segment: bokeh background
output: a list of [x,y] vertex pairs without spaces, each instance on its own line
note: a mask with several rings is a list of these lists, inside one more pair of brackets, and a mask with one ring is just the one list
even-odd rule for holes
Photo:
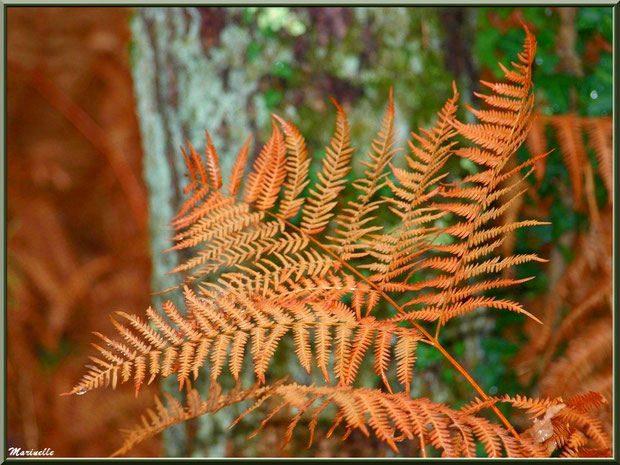
[[[120,445],[119,429],[137,421],[159,387],[153,386],[135,399],[131,389],[92,392],[82,397],[61,396],[81,375],[94,331],[110,332],[109,313],[118,310],[140,313],[157,298],[150,292],[165,289],[172,278],[162,276],[175,261],[158,253],[167,246],[166,223],[180,199],[184,173],[178,146],[189,138],[196,147],[204,143],[204,129],[211,131],[225,172],[248,135],[254,134],[254,155],[270,131],[270,112],[275,112],[294,122],[307,137],[310,152],[318,160],[333,128],[334,112],[327,96],[333,95],[348,112],[358,156],[362,156],[379,123],[389,89],[393,86],[401,134],[432,124],[435,113],[451,94],[451,82],[455,80],[465,102],[473,102],[481,80],[500,79],[497,61],[508,62],[522,47],[524,23],[536,36],[539,44],[534,79],[540,118],[527,145],[517,154],[522,158],[556,147],[532,178],[527,198],[509,214],[549,220],[552,225],[520,231],[507,245],[520,252],[534,250],[551,261],[519,268],[516,276],[537,276],[512,293],[546,323],[544,329],[532,326],[519,316],[482,312],[446,329],[447,344],[490,394],[565,395],[593,388],[612,398],[611,280],[611,215],[612,7],[393,8],[331,7],[160,8],[8,7],[7,12],[7,387],[8,447],[52,448],[57,456],[86,457],[107,456]],[[219,422],[208,419],[139,445],[133,456],[192,455],[269,456],[273,455],[384,456],[392,452],[373,441],[320,440],[310,452],[297,443],[280,452],[277,425],[252,441],[244,440],[252,425],[223,434]],[[415,393],[459,407],[472,393],[432,351],[420,346]],[[452,168],[455,177],[470,172],[471,166],[456,162]],[[611,429],[610,408],[601,413]]]

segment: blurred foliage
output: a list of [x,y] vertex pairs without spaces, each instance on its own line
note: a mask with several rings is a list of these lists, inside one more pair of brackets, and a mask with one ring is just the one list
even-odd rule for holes
[[[141,180],[141,150],[126,49],[129,36],[127,22],[129,10],[120,8],[28,8],[12,7],[5,9],[7,24],[7,131],[6,180],[7,198],[6,395],[7,447],[41,450],[49,446],[55,457],[103,457],[119,444],[114,433],[129,419],[137,417],[149,403],[153,387],[138,400],[129,392],[79,397],[79,402],[58,395],[76,379],[90,350],[91,328],[110,329],[109,311],[145,308],[149,300],[149,259],[144,186]],[[157,440],[136,449],[134,455],[157,455],[159,444]]]

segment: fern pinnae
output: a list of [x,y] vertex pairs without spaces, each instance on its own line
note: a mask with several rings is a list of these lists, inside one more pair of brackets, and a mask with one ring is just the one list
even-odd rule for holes
[[600,174],[608,193],[608,204],[612,204],[613,182],[613,151],[611,142],[613,139],[613,124],[610,118],[598,118],[591,119],[584,124],[587,132],[590,145],[594,150],[598,164],[598,170]]
[[272,159],[274,156],[274,146],[277,136],[276,134],[277,128],[274,123],[273,127],[272,134],[268,140],[263,146],[257,158],[252,167],[252,169],[248,176],[244,191],[244,201],[247,203],[251,203],[257,200],[260,193],[264,177],[272,163]]
[[237,154],[230,176],[228,183],[228,195],[231,197],[235,197],[239,190],[244,175],[244,171],[247,164],[247,159],[252,136],[250,135],[243,146]]
[[190,178],[190,182],[188,184],[184,189],[183,192],[186,196],[195,190],[199,183],[198,179],[196,177],[196,172],[193,168],[192,162],[182,145],[180,145],[179,148],[184,158],[185,164],[189,173],[185,174]]
[[195,149],[189,140],[186,140],[187,144],[190,151],[193,169],[198,173],[199,179],[200,184],[204,186],[209,186],[209,181],[207,171],[203,162],[201,159],[199,153]]
[[[179,382],[179,391],[182,391],[184,383],[189,383],[189,376],[192,370],[192,363],[195,353],[195,343],[191,342],[183,344],[179,358],[179,365],[177,373],[177,377]],[[138,386],[136,390],[136,395],[139,388]],[[136,370],[137,373],[137,367]]]
[[[474,204],[465,204],[479,208],[479,213],[472,211],[466,220],[446,231],[450,232],[463,239],[468,249],[475,249],[474,241],[481,225],[492,217],[494,213],[483,216],[490,203],[489,199],[496,198],[496,189],[501,172],[509,159],[521,144],[525,138],[533,104],[533,97],[531,91],[531,65],[534,58],[535,42],[532,35],[526,30],[526,39],[523,52],[519,56],[520,64],[513,62],[513,66],[522,77],[519,81],[520,86],[509,86],[498,84],[490,85],[495,98],[479,96],[491,106],[499,107],[504,113],[513,114],[512,120],[504,119],[499,123],[495,113],[478,112],[481,123],[468,125],[455,121],[455,128],[463,136],[482,146],[484,149],[460,149],[459,155],[464,156],[472,154],[474,159],[487,158],[494,160],[492,166],[478,174],[470,176],[465,182],[481,182],[480,193]],[[453,277],[450,283],[450,289],[457,290],[461,282],[471,276],[470,272],[472,268],[463,261],[463,255],[458,260],[457,268],[451,273]],[[440,329],[446,322],[446,303],[442,303],[438,310],[440,315],[434,337],[438,337]],[[480,264],[479,271],[489,270],[497,266],[484,259]],[[513,261],[504,261],[506,266]],[[499,95],[508,95],[508,97],[496,97]],[[507,231],[501,229],[497,234]],[[519,171],[512,169],[511,173]],[[457,232],[460,226],[462,232]]]
[[371,143],[371,149],[368,153],[370,161],[359,162],[367,167],[363,176],[352,184],[359,192],[357,199],[349,202],[348,206],[336,217],[335,222],[339,227],[334,238],[330,238],[334,243],[334,248],[345,261],[355,257],[365,256],[367,251],[355,252],[361,248],[366,248],[360,242],[369,234],[381,230],[380,226],[367,225],[374,220],[373,213],[382,201],[371,201],[375,195],[385,184],[388,173],[386,169],[394,156],[400,149],[394,147],[397,141],[397,136],[394,126],[395,111],[391,88],[390,90],[389,101],[382,123],[381,128]]
[[161,362],[161,376],[165,377],[169,376],[174,373],[175,369],[175,364],[178,354],[178,349],[174,346],[168,346],[163,352],[163,358]]
[[321,315],[319,318],[319,324],[315,327],[314,332],[317,365],[324,376],[325,382],[329,383],[330,379],[328,371],[328,365],[331,352],[332,336],[328,321],[325,315]]
[[335,366],[334,367],[335,376],[339,379],[339,384],[347,384],[348,363],[350,358],[351,345],[351,341],[350,339],[353,332],[354,324],[346,324],[337,327],[335,333],[333,345],[334,345]]
[[410,390],[410,386],[412,378],[413,368],[416,358],[416,350],[418,341],[421,339],[420,335],[414,330],[407,330],[403,329],[397,333],[398,336],[395,348],[395,352],[397,363],[397,377],[399,382],[405,386],[405,393],[409,394]]
[[272,153],[268,167],[262,178],[259,192],[255,204],[256,208],[260,210],[268,210],[274,206],[278,198],[281,187],[287,175],[286,160],[286,149],[284,139],[274,120],[273,125],[274,137],[272,149]]
[[305,140],[297,128],[291,123],[286,121],[274,114],[273,117],[280,123],[285,134],[286,145],[289,155],[286,160],[286,168],[287,174],[283,186],[283,197],[279,207],[278,216],[287,219],[295,216],[304,202],[304,198],[300,196],[306,186],[309,182],[308,176],[308,172],[311,160],[308,157]]
[[575,114],[571,113],[566,115],[556,116],[551,120],[551,124],[555,127],[559,146],[564,157],[565,163],[568,169],[573,190],[574,196],[574,204],[577,211],[581,208],[583,197],[583,167],[587,158],[586,149],[581,134],[581,121]]
[[196,276],[209,272],[210,274],[225,268],[231,268],[254,257],[258,258],[271,244],[272,249],[282,245],[274,238],[283,232],[282,224],[274,221],[268,222],[257,222],[263,215],[249,217],[244,226],[242,219],[242,230],[230,234],[222,237],[215,237],[203,244],[202,249],[198,251],[194,257],[187,260],[175,268],[171,273],[190,270],[200,266],[195,272]]
[[237,229],[243,228],[249,223],[251,224],[256,223],[262,219],[260,212],[251,212],[247,204],[237,204],[231,199],[227,199],[219,203],[210,211],[204,211],[205,215],[193,225],[187,229],[172,238],[178,242],[174,246],[167,250],[179,250],[195,246],[201,243],[220,238],[229,237],[229,233],[239,232],[234,229],[231,230],[232,225],[239,225]]
[[245,349],[247,341],[249,337],[249,332],[245,331],[238,331],[232,336],[233,342],[231,347],[230,356],[230,363],[229,365],[230,371],[236,381],[239,379],[239,375],[241,371],[243,360],[245,353]]
[[393,335],[391,332],[384,329],[379,329],[375,338],[375,345],[374,350],[375,362],[374,367],[375,371],[381,378],[382,383],[391,395],[393,392],[387,377],[386,373],[390,362],[391,350]]
[[358,326],[355,336],[352,343],[350,357],[348,360],[348,369],[346,376],[345,384],[349,385],[352,384],[357,375],[361,363],[364,356],[368,350],[373,339],[375,331],[374,323],[374,318],[368,317],[369,322]]
[[262,352],[259,357],[255,362],[255,373],[260,383],[265,383],[265,376],[268,364],[272,359],[279,342],[284,335],[291,329],[286,325],[278,325],[273,328],[268,335],[263,346]]
[[295,351],[301,365],[309,374],[311,370],[311,362],[312,356],[309,339],[308,329],[304,323],[305,322],[298,322],[294,324],[293,333],[294,333]]
[[[436,176],[449,156],[452,143],[445,145],[454,134],[451,122],[455,115],[457,108],[458,92],[453,82],[453,97],[447,101],[438,115],[438,120],[431,132],[426,131],[426,139],[412,132],[411,136],[419,141],[420,148],[408,141],[412,156],[405,158],[411,171],[402,170],[390,164],[392,172],[403,187],[398,186],[388,178],[387,182],[390,188],[395,195],[406,200],[400,204],[394,201],[396,207],[392,210],[401,218],[397,227],[382,240],[386,246],[383,255],[377,256],[375,252],[377,243],[373,242],[373,248],[369,253],[385,263],[382,272],[372,278],[384,287],[386,282],[403,273],[408,262],[416,256],[416,249],[420,249],[426,235],[421,225],[433,219],[433,215],[427,215],[427,209],[419,207],[431,194],[424,195],[426,190],[441,179],[443,175]],[[413,248],[408,231],[414,229],[419,236],[414,242]],[[376,239],[381,240],[381,236]]]
[[[230,205],[234,203],[234,199],[226,198],[218,191],[204,199],[204,200],[201,204],[197,204],[191,207],[191,208],[188,212],[181,216],[175,217],[170,224],[175,230],[181,230],[189,226],[209,214],[209,212],[222,206]],[[201,189],[207,189],[204,185]],[[182,240],[181,236],[178,240]]]
[[336,128],[328,146],[325,147],[325,156],[322,162],[322,170],[317,174],[318,180],[309,191],[303,210],[303,214],[301,222],[301,230],[312,234],[316,234],[324,229],[333,215],[332,211],[337,204],[337,196],[345,187],[347,181],[345,177],[349,171],[351,158],[354,149],[350,145],[350,129],[345,112],[336,101],[331,98],[337,110]]
[[222,187],[222,179],[220,167],[219,162],[219,157],[217,153],[216,149],[211,139],[209,132],[205,131],[206,138],[207,142],[205,150],[205,157],[207,162],[207,166],[209,175],[209,179],[211,183],[212,188],[217,191]]
[[211,353],[211,360],[210,377],[214,380],[218,378],[221,372],[227,357],[228,350],[231,338],[229,334],[222,333],[217,336],[216,337],[213,343]]

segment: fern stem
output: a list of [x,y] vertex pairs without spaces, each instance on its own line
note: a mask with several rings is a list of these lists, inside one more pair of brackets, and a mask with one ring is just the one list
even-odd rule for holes
[[[265,210],[266,214],[282,222],[297,232],[306,236],[312,243],[331,256],[359,278],[376,290],[388,302],[401,313],[405,311],[395,301],[373,282],[366,277],[354,267],[343,260],[309,234],[287,220],[277,215]],[[486,401],[489,397],[472,377],[443,347],[435,337],[434,337],[416,321],[410,319],[409,322],[428,339],[431,345],[437,348],[442,354],[454,367],[457,371],[461,373],[479,395]],[[515,438],[519,439],[519,435],[509,421],[497,407],[495,404],[490,407]]]

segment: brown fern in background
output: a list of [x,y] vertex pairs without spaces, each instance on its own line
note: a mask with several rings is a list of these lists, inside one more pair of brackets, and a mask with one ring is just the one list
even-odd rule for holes
[[[292,124],[274,116],[272,133],[242,184],[249,143],[242,146],[224,193],[217,153],[208,135],[204,158],[190,145],[184,154],[189,170],[188,199],[171,223],[175,233],[173,250],[199,248],[173,272],[182,273],[185,311],[166,301],[163,314],[149,307],[146,318],[119,312],[122,322],[112,320],[120,339],[95,333],[100,340],[86,373],[68,394],[84,394],[95,389],[131,382],[137,395],[142,386],[160,377],[176,375],[180,389],[187,389],[186,406],[169,397],[168,408],[156,399],[156,410],[148,410],[141,424],[129,430],[120,454],[168,426],[249,398],[257,401],[242,417],[265,404],[273,407],[257,429],[280,414],[291,419],[283,438],[288,443],[297,424],[309,416],[310,443],[322,414],[333,422],[328,435],[341,425],[344,439],[357,430],[376,437],[397,452],[402,441],[412,440],[426,456],[428,444],[446,456],[475,456],[478,443],[488,456],[547,456],[557,448],[564,455],[608,455],[611,444],[599,421],[588,413],[606,403],[600,394],[563,398],[490,397],[439,342],[444,324],[481,307],[513,311],[535,318],[520,303],[488,295],[487,291],[523,282],[498,274],[512,266],[541,259],[533,254],[497,256],[508,231],[542,223],[532,219],[497,226],[495,222],[525,191],[520,171],[536,163],[537,156],[519,165],[510,162],[529,131],[533,106],[531,68],[537,44],[526,28],[525,47],[511,70],[501,66],[508,83],[483,83],[492,93],[479,96],[490,109],[472,111],[481,122],[467,125],[456,120],[458,92],[442,107],[435,127],[412,135],[409,154],[401,161],[395,124],[395,106],[391,94],[380,128],[368,154],[363,175],[348,186],[345,178],[352,158],[347,116],[337,103],[336,128],[317,178],[305,197],[309,165],[305,140]],[[412,399],[410,389],[419,343],[435,347],[480,396],[459,411],[426,399]],[[300,365],[310,376],[311,385],[273,378],[268,366],[286,337],[290,337]],[[457,183],[443,183],[445,162],[452,156],[465,157],[479,166],[478,172]],[[531,428],[520,435],[495,404],[504,402],[529,413]],[[374,356],[372,369],[383,388],[357,387],[366,355]],[[210,388],[205,401],[191,385],[206,368]],[[357,191],[353,201],[339,208],[338,194],[347,187]],[[392,212],[396,226],[389,228],[376,217],[380,208]],[[379,303],[391,306],[397,314],[381,319],[375,311]],[[481,412],[491,409],[504,425],[488,420]],[[233,376],[235,387],[224,392],[226,372]],[[471,146],[459,146],[454,139],[457,134],[471,142]],[[243,379],[253,372],[254,384],[243,389]]]
[[[597,204],[594,198],[592,175],[594,171],[587,155],[587,148],[592,149],[596,157],[597,164],[596,171],[600,176],[607,191],[608,204],[611,204],[613,195],[613,148],[612,144],[613,130],[612,117],[580,117],[571,113],[565,115],[539,116],[533,125],[526,142],[528,150],[532,156],[549,150],[549,144],[545,129],[550,128],[556,136],[559,145],[558,149],[561,153],[569,173],[572,187],[574,209],[581,209],[585,195],[589,209]],[[536,179],[540,182],[545,176],[545,159],[540,159],[537,163]]]
[[[71,456],[94,457],[106,455],[115,444],[108,432],[122,427],[122,416],[136,415],[147,406],[148,400],[121,393],[116,399],[94,395],[78,407],[59,395],[59,388],[82,371],[82,354],[89,350],[90,336],[83,329],[107,324],[106,308],[141,307],[148,305],[149,261],[143,184],[141,180],[141,150],[127,57],[128,29],[125,22],[131,10],[116,8],[33,8],[8,7],[7,12],[7,323],[7,446],[39,450],[50,447],[57,457]],[[156,455],[158,441],[139,445],[134,452],[139,455]]]
[[[575,256],[569,263],[558,253],[553,253],[549,267],[552,283],[550,291],[531,304],[532,311],[545,323],[543,328],[525,325],[531,342],[522,349],[515,363],[521,382],[525,385],[535,383],[537,393],[547,396],[572,396],[594,390],[603,394],[611,402],[600,411],[599,416],[608,434],[612,434],[613,427],[612,416],[613,373],[612,364],[613,338],[613,263],[613,117],[580,117],[574,114],[539,116],[525,143],[531,156],[549,147],[548,134],[554,134],[558,142],[558,147],[568,171],[572,188],[572,205],[577,210],[587,209],[589,217],[588,230],[565,236],[562,242]],[[595,175],[599,175],[606,190],[607,203],[600,208],[594,191]],[[538,218],[545,217],[549,210],[544,199],[537,199]],[[536,179],[541,183],[545,173],[545,159],[537,161]],[[594,152],[595,165],[591,163],[587,150]]]
[[[595,190],[595,175],[599,175],[607,193],[607,203],[611,206],[613,198],[613,148],[612,144],[613,130],[612,117],[582,117],[569,113],[570,114],[547,116],[539,115],[533,119],[533,123],[525,143],[529,153],[533,157],[553,149],[547,137],[548,130],[554,134],[558,143],[557,149],[561,154],[569,174],[572,191],[568,191],[564,185],[558,183],[557,188],[571,197],[574,210],[584,210],[584,202],[592,223],[600,222]],[[529,193],[536,207],[524,206],[523,197],[518,198],[505,213],[502,220],[506,224],[517,220],[520,214],[524,213],[539,219],[547,218],[552,201],[547,198],[541,198],[537,190],[533,189]],[[547,161],[546,157],[538,157],[535,162],[535,171],[536,185],[540,186],[545,176]],[[510,232],[507,236],[502,248],[503,254],[512,254],[515,244],[515,232]],[[588,148],[595,154],[596,164],[593,166],[588,155]],[[512,270],[505,270],[504,275],[508,277]]]
[[573,248],[578,252],[572,262],[568,264],[547,295],[539,299],[533,309],[545,324],[543,329],[529,326],[530,343],[524,347],[516,362],[518,374],[524,384],[530,384],[536,377],[540,394],[547,396],[569,396],[594,390],[603,394],[611,402],[599,413],[608,434],[612,433],[612,419],[613,369],[612,364],[613,342],[612,233],[612,207],[606,207],[600,214],[600,219],[591,225],[589,230],[576,236]]

